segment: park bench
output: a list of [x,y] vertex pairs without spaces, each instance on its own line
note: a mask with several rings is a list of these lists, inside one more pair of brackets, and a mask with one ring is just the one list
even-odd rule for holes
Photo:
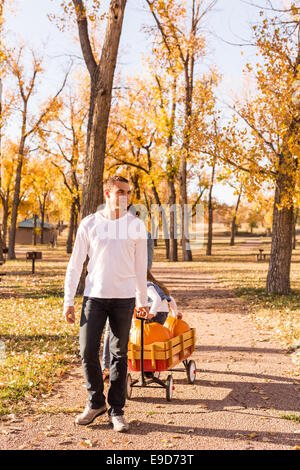
[[264,251],[263,249],[259,249],[259,253],[256,254],[256,257],[257,261],[262,261],[266,260],[266,258],[267,254],[262,252]]

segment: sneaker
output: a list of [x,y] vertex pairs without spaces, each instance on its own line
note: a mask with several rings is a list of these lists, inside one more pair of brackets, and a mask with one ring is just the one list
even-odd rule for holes
[[109,381],[109,378],[110,372],[108,368],[104,368],[106,369],[103,369],[102,378],[103,376],[103,382],[108,381]]
[[93,422],[95,418],[105,413],[107,409],[106,405],[103,405],[101,408],[97,409],[91,409],[88,404],[85,409],[81,414],[76,417],[75,422],[76,424],[83,425],[87,425]]
[[110,422],[113,426],[114,430],[118,432],[126,432],[129,428],[129,426],[122,415],[118,415],[120,416],[110,416],[109,418]]

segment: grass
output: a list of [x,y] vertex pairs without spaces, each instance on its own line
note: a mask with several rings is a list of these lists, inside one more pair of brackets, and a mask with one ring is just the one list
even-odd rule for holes
[[280,416],[282,419],[291,420],[295,422],[300,423],[300,416],[298,416],[294,414],[284,415],[286,414],[281,414]]
[[[43,251],[43,261],[36,262],[36,273],[31,275],[31,263],[24,260],[24,252],[33,247],[22,247],[17,255],[18,259],[14,261],[7,261],[2,268],[6,273],[0,284],[1,294],[0,314],[1,320],[0,339],[5,346],[5,361],[0,362],[0,415],[17,411],[21,400],[23,404],[30,401],[32,397],[49,393],[53,385],[70,367],[78,358],[78,317],[75,325],[68,325],[62,316],[63,294],[63,280],[68,258],[62,246],[55,250],[47,250],[47,247],[36,247]],[[76,300],[77,312],[79,311],[78,300]]]
[[[62,315],[64,276],[69,256],[65,252],[65,246],[62,240],[57,248],[51,249],[45,246],[37,246],[36,249],[43,252],[43,259],[36,262],[34,275],[31,274],[31,262],[25,260],[25,251],[32,251],[32,246],[17,246],[17,260],[8,262],[0,268],[7,273],[2,279],[0,286],[1,301],[0,306],[0,340],[5,347],[5,360],[0,346],[0,415],[16,412],[34,397],[49,393],[54,385],[78,359],[78,342],[80,307],[81,299],[76,297],[75,306],[77,315],[75,325],[68,325]],[[246,242],[251,238],[238,238],[236,247],[230,247],[225,237],[219,237],[214,239],[213,256],[207,257],[203,247],[193,252],[193,263],[181,262],[179,266],[216,276],[223,285],[232,289],[248,303],[251,316],[262,327],[267,328],[286,345],[295,351],[300,344],[300,248],[294,252],[291,275],[293,293],[287,296],[268,295],[264,292],[268,262],[257,263],[254,256],[257,250],[249,247]],[[165,261],[164,244],[160,241],[155,250],[154,266],[164,266],[177,267],[176,263]],[[270,252],[270,239],[262,239],[266,254]]]

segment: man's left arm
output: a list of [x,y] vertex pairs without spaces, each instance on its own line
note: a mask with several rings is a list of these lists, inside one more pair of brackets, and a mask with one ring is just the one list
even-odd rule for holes
[[149,309],[147,305],[148,301],[147,292],[147,233],[143,222],[141,222],[141,226],[142,230],[140,234],[140,237],[136,239],[135,258],[136,284],[136,308],[141,310],[141,308],[149,314]]

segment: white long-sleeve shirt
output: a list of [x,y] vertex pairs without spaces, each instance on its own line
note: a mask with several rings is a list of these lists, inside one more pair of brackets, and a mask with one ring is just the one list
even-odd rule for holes
[[79,225],[72,253],[67,267],[64,290],[64,306],[72,306],[81,274],[83,265],[88,255],[87,275],[85,285],[84,296],[99,298],[136,298],[137,307],[147,306],[147,231],[143,222],[129,213],[122,217],[113,220],[104,218],[99,211],[84,218]]
[[147,289],[147,294],[149,298],[150,298],[152,302],[149,306],[151,305],[150,310],[149,309],[150,314],[156,315],[159,312],[169,312],[169,305],[171,309],[171,316],[177,317],[175,316],[178,314],[177,305],[175,299],[171,296],[170,295],[171,300],[169,303],[166,299],[162,300],[160,296],[154,287],[154,286],[148,286]]

